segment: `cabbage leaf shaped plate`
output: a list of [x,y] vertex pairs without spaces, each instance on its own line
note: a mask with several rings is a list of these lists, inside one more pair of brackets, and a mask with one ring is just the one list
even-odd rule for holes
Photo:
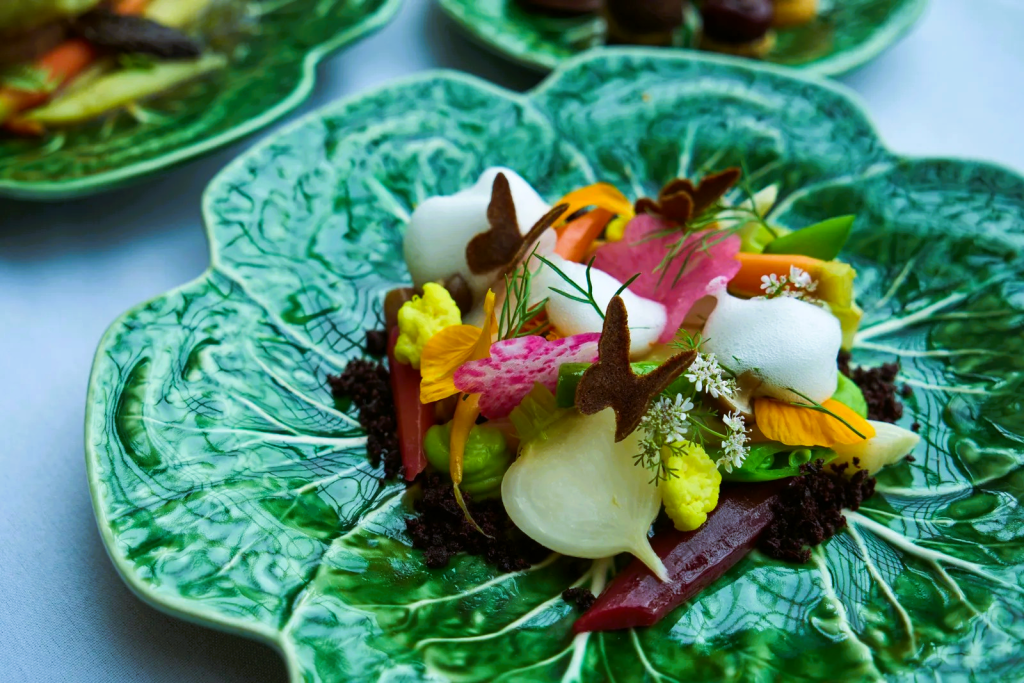
[[0,196],[34,199],[56,199],[93,194],[122,185],[219,148],[274,122],[302,103],[313,90],[316,66],[323,57],[383,26],[397,11],[402,0],[262,0],[247,2],[246,14],[230,42],[236,44],[228,67],[145,102],[131,114],[122,111],[86,123],[53,132],[41,138],[18,138],[0,135]]
[[[928,0],[820,0],[820,15],[814,21],[799,27],[777,30],[777,44],[766,57],[767,61],[824,76],[835,76],[855,69],[872,60],[902,37],[923,13]],[[526,66],[546,71],[585,50],[601,45],[604,41],[604,20],[598,17],[551,17],[524,10],[516,0],[438,0],[443,10],[473,38],[496,53]]]
[[[1024,667],[1024,404],[1024,179],[1002,168],[968,161],[898,157],[887,150],[848,91],[767,66],[653,50],[622,50],[574,59],[524,97],[458,73],[428,73],[328,106],[261,143],[226,168],[205,193],[204,209],[213,262],[202,277],[127,313],[111,327],[99,346],[88,397],[86,457],[94,505],[103,539],[119,572],[142,599],[172,614],[268,641],[282,650],[294,681],[627,681],[914,680],[1011,680]],[[612,181],[634,196],[653,193],[668,179],[743,163],[754,186],[781,185],[775,221],[795,227],[845,212],[859,216],[845,258],[855,264],[865,316],[854,361],[902,363],[901,380],[913,389],[902,424],[920,423],[923,439],[913,458],[881,474],[877,495],[802,567],[780,563],[755,553],[655,628],[572,637],[573,611],[559,594],[594,579],[590,561],[554,557],[523,572],[500,575],[476,558],[460,557],[444,570],[427,570],[406,537],[404,488],[367,464],[364,438],[351,411],[333,402],[325,378],[359,355],[365,329],[376,326],[379,296],[407,278],[401,254],[402,231],[414,206],[433,194],[455,192],[497,163],[517,169],[549,199],[596,179]]]

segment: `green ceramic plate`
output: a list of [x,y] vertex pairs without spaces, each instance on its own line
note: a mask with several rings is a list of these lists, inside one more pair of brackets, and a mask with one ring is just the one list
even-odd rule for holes
[[[201,278],[127,313],[110,328],[98,350],[88,398],[87,461],[98,526],[117,569],[142,599],[173,614],[268,641],[282,650],[294,681],[539,681],[1012,680],[1024,668],[1024,403],[1024,179],[995,166],[969,161],[901,158],[888,151],[848,91],[769,67],[698,56],[630,49],[571,60],[537,89],[522,97],[454,72],[425,74],[331,105],[258,145],[223,171],[203,199],[213,264]],[[635,195],[655,192],[668,178],[744,163],[755,186],[779,182],[782,198],[774,220],[794,227],[846,212],[859,216],[845,257],[856,265],[865,319],[854,356],[861,364],[901,360],[903,380],[913,389],[902,424],[920,423],[923,438],[914,458],[881,474],[878,495],[804,566],[790,566],[754,554],[655,628],[572,638],[573,610],[559,598],[564,588],[589,581],[590,562],[556,557],[523,573],[499,575],[476,558],[463,557],[443,571],[428,571],[405,537],[403,488],[366,464],[364,437],[350,411],[334,405],[324,379],[356,355],[382,293],[407,279],[401,256],[402,229],[415,205],[432,194],[455,192],[495,163],[516,168],[550,199],[596,178],[611,181]]]
[[[821,11],[818,19],[802,27],[777,31],[777,44],[767,57],[767,61],[796,68],[819,75],[834,76],[853,70],[872,60],[902,37],[923,13],[927,0],[820,0]],[[604,38],[604,21],[599,18],[552,18],[522,10],[515,0],[438,0],[443,10],[481,44],[497,53],[524,65],[542,70],[549,70],[585,50],[602,45]]]
[[247,19],[231,42],[238,42],[229,68],[146,102],[136,117],[125,112],[48,135],[41,139],[19,139],[0,135],[0,196],[47,200],[86,195],[114,188],[218,148],[271,123],[299,105],[313,90],[316,65],[324,56],[384,25],[396,12],[402,0],[252,0]]

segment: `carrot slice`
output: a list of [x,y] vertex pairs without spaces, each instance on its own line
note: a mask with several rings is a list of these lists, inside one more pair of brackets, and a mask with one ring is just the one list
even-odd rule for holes
[[774,274],[778,277],[789,274],[791,265],[804,270],[816,280],[820,279],[820,271],[826,262],[809,256],[789,254],[763,254],[739,252],[736,257],[741,263],[740,271],[729,281],[729,289],[735,292],[750,296],[756,296],[761,294],[762,277]]
[[561,227],[556,229],[557,236],[556,253],[568,261],[581,262],[592,244],[602,232],[613,217],[612,212],[606,209],[599,208],[585,214]]

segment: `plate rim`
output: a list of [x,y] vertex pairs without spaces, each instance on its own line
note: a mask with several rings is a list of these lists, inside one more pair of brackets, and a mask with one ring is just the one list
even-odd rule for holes
[[[891,19],[872,35],[870,39],[849,50],[806,65],[774,65],[803,73],[832,78],[851,72],[868,64],[897,43],[915,27],[930,5],[930,0],[908,0],[907,4]],[[535,57],[525,54],[507,51],[480,32],[474,23],[468,21],[452,8],[458,0],[437,0],[439,6],[447,18],[453,22],[477,45],[497,56],[540,73],[552,72],[567,60],[550,59],[546,56]],[[702,51],[685,48],[658,48],[675,53],[701,53]],[[569,60],[588,52],[610,49],[605,46],[600,46],[580,51]],[[764,64],[772,64],[746,58],[739,59]]]
[[384,0],[384,4],[373,14],[346,28],[307,51],[302,60],[300,77],[292,88],[282,99],[260,114],[211,137],[188,144],[151,159],[131,163],[122,167],[66,181],[24,181],[0,179],[0,198],[35,201],[51,201],[85,197],[112,190],[149,178],[159,171],[172,168],[226,146],[268,126],[297,108],[310,96],[316,85],[316,70],[321,61],[332,53],[371,35],[385,26],[395,17],[404,0]]
[[116,318],[101,336],[92,364],[87,389],[84,454],[91,502],[104,549],[122,580],[140,600],[163,613],[191,623],[262,642],[282,655],[292,683],[300,683],[303,679],[297,656],[282,630],[227,615],[205,607],[204,603],[188,600],[156,590],[140,578],[115,551],[117,543],[101,504],[103,482],[96,471],[97,451],[93,443],[94,411],[101,407],[93,398],[97,396],[106,353],[114,336],[124,329],[123,323],[140,310],[203,282],[226,266],[221,263],[211,225],[213,193],[253,156],[270,147],[280,138],[333,111],[388,90],[438,79],[464,82],[520,102],[532,103],[537,96],[556,86],[564,72],[577,68],[581,64],[617,55],[721,64],[746,70],[769,73],[829,91],[844,98],[860,111],[880,147],[894,164],[919,161],[963,163],[986,167],[1009,175],[1024,183],[1024,174],[1007,166],[982,159],[952,156],[921,156],[898,154],[889,148],[861,98],[845,85],[780,66],[712,54],[668,53],[658,48],[628,47],[584,52],[562,63],[538,85],[524,92],[507,89],[469,73],[448,69],[429,70],[398,78],[327,103],[280,128],[242,152],[218,172],[204,190],[201,201],[203,225],[209,252],[209,264],[198,277],[137,304]]

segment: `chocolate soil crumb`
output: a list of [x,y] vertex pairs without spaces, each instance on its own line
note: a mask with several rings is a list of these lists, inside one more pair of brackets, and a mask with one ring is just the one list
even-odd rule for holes
[[377,330],[367,330],[365,336],[365,346],[367,354],[377,358],[383,357],[387,351],[388,335],[386,330],[381,329]]
[[802,474],[780,493],[772,509],[775,517],[759,539],[759,548],[773,558],[789,562],[804,563],[810,559],[810,549],[806,546],[815,546],[830,538],[847,523],[842,509],[857,510],[863,501],[874,494],[875,479],[862,469],[849,478],[844,475],[847,464],[823,467],[822,460],[801,466]]
[[423,473],[417,479],[422,488],[422,497],[414,504],[419,516],[406,520],[407,530],[413,541],[413,547],[423,550],[425,562],[429,568],[445,567],[452,557],[461,552],[480,556],[489,564],[504,572],[523,570],[545,558],[550,552],[527,537],[514,526],[499,500],[474,503],[468,493],[462,494],[473,518],[488,535],[483,535],[468,522],[455,500],[451,481],[436,473]]
[[338,376],[327,376],[334,398],[350,398],[358,411],[358,420],[367,435],[367,451],[371,465],[376,467],[383,463],[386,478],[394,478],[402,472],[402,464],[397,437],[397,424],[387,368],[380,362],[357,359],[349,362],[342,374]]
[[590,609],[596,601],[596,597],[589,589],[582,587],[568,588],[561,594],[564,601],[575,606],[583,613]]
[[909,386],[904,385],[898,389],[895,383],[900,367],[898,363],[889,363],[876,367],[850,367],[850,352],[841,351],[838,358],[838,366],[840,371],[849,378],[861,389],[868,407],[868,419],[893,423],[902,418],[904,407],[897,397],[897,393],[904,398],[910,397],[913,392]]

